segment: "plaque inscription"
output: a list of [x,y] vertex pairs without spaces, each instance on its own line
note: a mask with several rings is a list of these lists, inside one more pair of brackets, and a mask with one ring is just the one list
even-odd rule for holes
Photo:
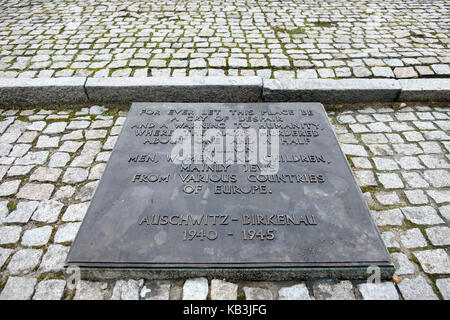
[[[261,103],[239,104],[213,103],[134,103],[131,109],[81,227],[68,256],[67,263],[83,267],[166,268],[251,268],[266,267],[287,268],[342,267],[391,266],[390,259],[335,136],[322,105],[317,103]],[[268,147],[265,152],[248,147],[251,142],[266,141]],[[242,145],[231,135],[237,132],[251,132]],[[174,136],[181,131],[185,133],[184,148]],[[277,155],[269,153],[275,149],[275,140],[278,145]]]

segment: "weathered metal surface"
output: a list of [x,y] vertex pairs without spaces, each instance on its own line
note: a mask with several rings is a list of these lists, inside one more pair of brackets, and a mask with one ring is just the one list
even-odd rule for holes
[[[370,216],[369,211],[336,138],[322,105],[317,103],[252,103],[242,104],[220,103],[134,103],[131,109],[67,260],[68,265],[85,267],[126,268],[255,268],[292,268],[365,267],[371,265],[391,268],[390,257]],[[212,124],[225,132],[225,128],[250,127],[256,130],[274,126],[279,128],[280,154],[279,170],[275,175],[262,176],[258,167],[239,164],[205,166],[201,164],[181,165],[167,161],[175,144],[165,143],[177,124],[192,125],[194,120],[202,121],[203,125]],[[188,192],[198,189],[198,194]]]

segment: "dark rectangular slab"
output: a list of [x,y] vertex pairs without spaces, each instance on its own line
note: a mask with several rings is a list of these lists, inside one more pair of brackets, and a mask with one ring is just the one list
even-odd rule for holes
[[[231,276],[246,279],[272,278],[279,279],[326,275],[350,278],[362,278],[366,276],[366,267],[373,265],[381,267],[383,277],[391,277],[393,269],[389,255],[370,216],[369,211],[336,138],[322,105],[317,103],[134,103],[131,109],[84,220],[67,258],[67,264],[92,269],[147,274],[152,278],[190,275]],[[174,145],[168,142],[175,125],[191,126],[194,120],[201,120],[205,124],[228,129],[247,125],[256,129],[277,126],[280,131],[280,157],[279,170],[276,175],[268,176],[261,175],[257,167],[251,167],[250,173],[243,164],[205,166],[201,164],[181,165],[167,161]],[[198,194],[190,193],[196,187],[202,187]]]

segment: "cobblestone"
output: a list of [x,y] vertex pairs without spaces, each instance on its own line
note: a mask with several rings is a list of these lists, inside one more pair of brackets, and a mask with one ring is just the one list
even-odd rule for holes
[[432,288],[427,282],[424,277],[420,275],[416,277],[411,279],[404,279],[398,284],[398,288],[399,288],[402,295],[405,300],[437,300],[438,298],[434,292]]
[[246,300],[273,300],[273,295],[271,291],[267,289],[255,287],[244,287],[243,289],[244,291]]
[[194,279],[187,279],[183,287],[183,295],[182,299],[185,300],[206,300],[208,293],[208,280],[205,278],[198,278]]
[[442,249],[438,249],[436,250],[415,251],[414,254],[419,261],[422,267],[426,273],[433,274],[443,274],[450,273],[450,259],[446,251]]
[[51,280],[46,280],[39,282],[36,288],[35,294],[33,296],[33,300],[59,300],[63,297],[64,291],[66,284],[66,280],[50,279]]
[[394,284],[391,282],[381,282],[383,283],[376,284],[370,283],[366,283],[358,285],[358,288],[361,293],[364,300],[400,300]]
[[[245,75],[265,72],[266,76],[283,78],[287,75],[299,78],[328,77],[346,78],[351,77],[404,78],[437,76],[450,77],[448,61],[448,40],[445,16],[447,8],[438,2],[397,0],[381,4],[364,1],[344,4],[331,1],[307,1],[260,2],[253,0],[244,0],[235,2],[197,1],[182,1],[175,4],[171,1],[135,1],[130,5],[114,0],[105,4],[98,0],[71,3],[61,2],[50,5],[44,2],[23,5],[18,9],[15,0],[6,0],[1,6],[0,63],[0,76],[5,77],[116,76],[170,76],[204,74]],[[102,109],[94,108],[91,115],[97,115]]]
[[0,300],[26,300],[30,299],[33,294],[35,285],[37,281],[35,278],[27,277],[9,277],[8,281],[5,286],[3,290],[0,294]]
[[355,300],[356,298],[353,289],[353,284],[349,281],[342,281],[338,283],[317,282],[313,287],[314,292],[314,296],[319,300]]

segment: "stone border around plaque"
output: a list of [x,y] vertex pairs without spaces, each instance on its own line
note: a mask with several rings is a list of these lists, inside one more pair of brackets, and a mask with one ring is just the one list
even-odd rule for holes
[[235,281],[283,281],[306,280],[329,279],[352,280],[366,280],[372,275],[379,271],[379,280],[391,280],[394,272],[394,268],[390,266],[386,267],[380,267],[377,271],[370,269],[359,267],[335,268],[337,267],[323,268],[318,267],[312,268],[239,268],[155,268],[150,269],[140,268],[128,268],[82,267],[80,270],[80,275],[82,279],[91,280],[114,280],[126,278],[157,280],[172,280],[202,277],[213,278],[220,278]]
[[[378,267],[382,278],[387,279],[393,276],[394,267],[344,155],[322,105],[318,103],[133,103],[127,118],[67,259],[67,266],[80,267],[85,277],[104,278],[127,274],[151,279],[160,278],[181,278],[187,276],[218,276],[250,280],[286,280],[328,277],[355,279],[367,279],[370,275],[368,267]],[[196,134],[207,135],[209,129],[254,129],[255,133],[275,128],[279,129],[279,167],[277,172],[269,175],[261,175],[262,164],[216,164],[192,163],[176,164],[169,158],[175,144],[169,142],[175,128],[186,130],[193,139],[195,148]],[[200,123],[203,130],[195,131],[195,122]]]
[[325,103],[398,102],[404,101],[427,102],[450,102],[450,82],[448,78],[406,79],[397,80],[393,79],[294,79],[290,80],[276,79],[264,79],[254,76],[252,77],[184,77],[162,78],[151,77],[145,78],[88,78],[84,77],[38,78],[27,79],[23,78],[0,78],[0,105],[36,106],[50,103],[62,106],[86,103],[131,103],[135,101],[164,102],[258,102],[319,101]]

